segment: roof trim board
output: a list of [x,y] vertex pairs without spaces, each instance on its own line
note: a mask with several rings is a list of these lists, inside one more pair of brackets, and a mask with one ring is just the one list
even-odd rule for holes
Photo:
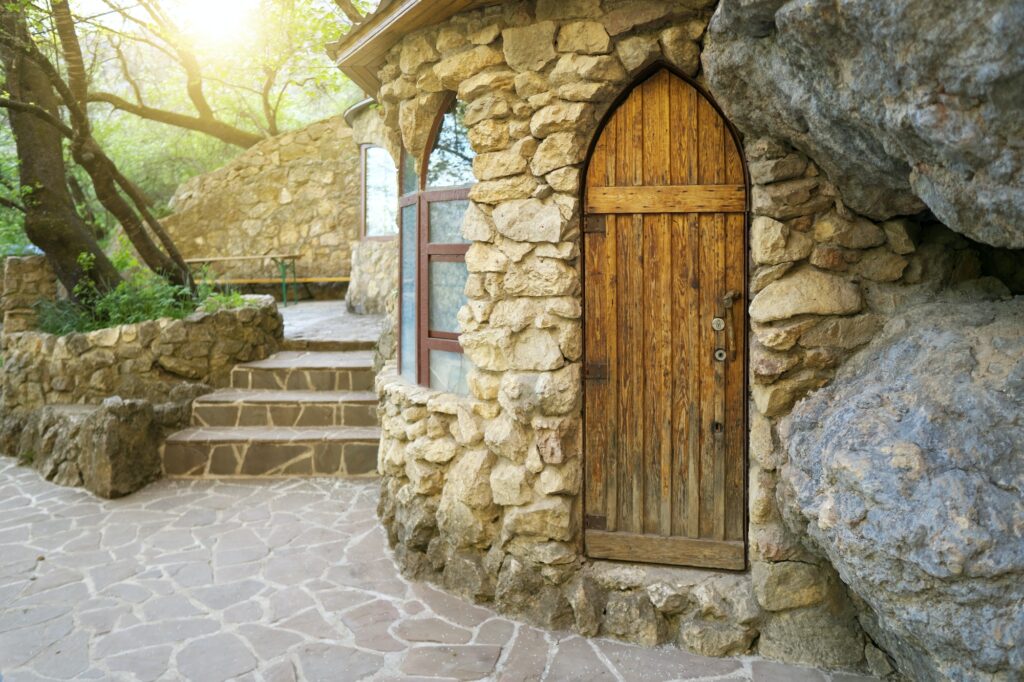
[[336,43],[329,46],[329,51],[340,69],[354,81],[369,96],[376,97],[381,84],[377,77],[378,70],[384,63],[387,52],[404,36],[421,28],[439,23],[460,12],[489,5],[500,4],[499,0],[394,0],[377,12],[368,16],[364,22],[353,28],[351,32]]

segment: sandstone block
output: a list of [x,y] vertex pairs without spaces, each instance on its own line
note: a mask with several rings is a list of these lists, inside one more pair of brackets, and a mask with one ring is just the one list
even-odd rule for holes
[[764,159],[752,162],[748,165],[751,181],[756,184],[768,184],[798,178],[804,174],[808,164],[806,157],[797,153],[792,153],[780,158]]
[[496,204],[510,200],[531,198],[538,185],[537,180],[531,175],[524,174],[490,181],[478,182],[470,191],[470,198],[477,202],[485,204]]
[[611,49],[611,42],[607,32],[601,23],[593,21],[579,21],[564,25],[559,32],[557,42],[558,52],[574,52],[589,55],[608,54]]
[[814,246],[813,238],[803,233],[791,230],[785,224],[765,216],[758,216],[753,221],[751,227],[751,251],[754,262],[760,265],[774,265],[801,260],[809,256]]
[[754,384],[751,389],[753,400],[760,413],[768,417],[778,416],[787,413],[796,401],[811,391],[825,385],[828,381],[828,377],[815,370],[802,370],[788,377],[779,380],[769,385]]
[[857,217],[850,219],[844,218],[835,212],[831,212],[816,221],[814,225],[814,237],[818,242],[832,243],[851,249],[866,249],[884,244],[886,240],[886,235],[880,227],[871,221]]
[[882,227],[890,249],[897,254],[904,255],[914,252],[919,232],[919,225],[909,220],[903,219],[898,219],[883,222]]
[[555,170],[579,163],[583,160],[586,151],[574,132],[559,132],[548,135],[539,146],[531,163],[531,170],[533,174],[539,176],[547,174]]
[[538,20],[554,19],[558,20],[585,17],[591,17],[599,15],[601,11],[600,0],[538,0],[536,7],[536,15]]
[[502,64],[506,61],[502,53],[490,46],[478,46],[471,49],[445,58],[434,66],[434,72],[445,88],[456,91],[461,83],[476,74],[491,66]]
[[616,52],[622,64],[628,72],[634,72],[653,62],[661,57],[661,48],[656,36],[648,35],[637,35],[620,40],[616,46]]
[[445,484],[445,495],[453,496],[468,506],[475,509],[483,509],[491,506],[492,500],[490,477],[495,460],[495,456],[487,449],[475,449],[466,452],[455,462],[449,470]]
[[534,114],[531,120],[531,133],[538,138],[543,138],[555,132],[572,131],[587,127],[593,119],[593,109],[590,105],[580,102],[556,102],[541,109]]
[[891,282],[900,279],[909,262],[902,256],[894,253],[885,247],[878,247],[867,251],[852,269],[856,274],[866,279],[881,282]]
[[562,85],[582,80],[619,82],[626,79],[626,74],[621,63],[614,55],[587,55],[565,54],[559,60],[549,76],[550,82],[555,85]]
[[662,643],[667,639],[667,628],[664,619],[656,610],[644,591],[633,591],[625,592],[613,591],[608,595],[605,610],[605,618],[602,627],[602,632],[645,646],[652,647]]
[[753,563],[752,572],[754,591],[758,601],[766,611],[780,611],[809,606],[822,602],[827,594],[827,582],[821,568],[814,565],[800,562],[758,562]]
[[484,440],[488,447],[496,454],[512,462],[522,463],[526,457],[529,444],[529,437],[525,429],[513,419],[511,415],[503,413],[489,423],[485,430]]
[[459,85],[458,94],[459,99],[467,102],[471,102],[484,95],[496,91],[503,90],[511,92],[513,88],[515,73],[509,69],[496,67],[475,75],[464,81]]
[[544,202],[533,198],[529,199],[509,201],[498,206],[494,209],[492,216],[497,231],[507,238],[522,242],[557,242],[561,240],[563,221],[558,207],[552,202]]
[[527,505],[506,508],[502,531],[504,535],[510,538],[517,536],[530,536],[565,541],[573,540],[574,526],[571,510],[573,504],[569,498],[549,496]]
[[555,23],[551,21],[541,21],[527,26],[505,29],[502,33],[505,57],[509,65],[518,71],[540,71],[557,56],[554,46],[556,27]]
[[863,298],[858,287],[845,279],[810,266],[804,266],[794,270],[779,280],[768,285],[755,296],[750,306],[750,318],[757,322],[768,322],[787,319],[804,314],[829,315],[845,315],[858,312],[863,307]]
[[696,41],[697,37],[693,37],[693,30],[687,26],[673,26],[660,33],[659,38],[663,54],[667,60],[685,74],[692,77],[696,75],[699,69],[700,61],[700,47]]
[[489,482],[494,503],[503,506],[516,506],[526,504],[531,498],[531,492],[526,480],[526,469],[521,465],[500,457],[496,462],[489,475]]

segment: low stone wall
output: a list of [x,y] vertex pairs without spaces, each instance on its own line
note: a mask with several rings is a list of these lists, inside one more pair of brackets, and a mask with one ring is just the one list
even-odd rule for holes
[[54,404],[98,403],[111,396],[147,400],[153,403],[167,403],[176,386],[185,383],[199,383],[217,387],[227,385],[232,366],[240,362],[262,359],[276,351],[283,336],[283,322],[272,297],[254,297],[258,305],[212,313],[198,312],[182,320],[165,319],[60,337],[32,331],[4,335],[4,363],[0,376],[3,389],[3,405],[8,410],[31,410]]
[[[358,238],[359,182],[359,151],[344,120],[338,116],[259,143],[222,168],[183,183],[170,203],[175,213],[164,220],[164,224],[185,258],[301,252],[297,267],[299,277],[334,277],[350,275],[350,244]],[[271,264],[246,263],[218,264],[213,268],[235,278],[276,278],[276,270]]]
[[395,293],[397,283],[398,261],[398,239],[389,240],[364,240],[353,245],[352,266],[352,277],[346,296],[346,300],[349,311],[358,314],[380,314],[385,312],[387,298]]
[[57,295],[59,287],[55,274],[44,256],[28,256],[4,258],[2,279],[3,291],[0,301],[3,317],[3,328],[6,333],[20,332],[33,328],[36,322],[35,304],[42,300],[53,300]]
[[128,495],[160,477],[161,461],[159,450],[161,438],[158,416],[152,404],[142,400],[126,401],[116,397],[105,400],[101,405],[52,405],[26,414],[7,417],[0,429],[0,452],[16,453],[20,461],[37,469],[43,477],[60,485],[85,488],[103,498],[114,498]]

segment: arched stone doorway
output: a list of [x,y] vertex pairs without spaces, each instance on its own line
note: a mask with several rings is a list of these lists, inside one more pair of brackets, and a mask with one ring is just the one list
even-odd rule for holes
[[583,201],[585,380],[585,543],[588,556],[646,562],[738,569],[746,568],[745,442],[746,438],[746,219],[748,184],[736,134],[708,95],[693,83],[666,68],[657,68],[636,82],[603,122],[587,163]]

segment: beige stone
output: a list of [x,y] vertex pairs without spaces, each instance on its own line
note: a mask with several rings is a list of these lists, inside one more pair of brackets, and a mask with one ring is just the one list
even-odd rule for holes
[[526,504],[531,498],[531,492],[526,480],[526,471],[524,467],[501,457],[493,467],[489,476],[489,481],[494,503],[503,506],[516,506]]
[[808,163],[805,157],[797,153],[792,153],[780,158],[763,159],[751,162],[747,167],[752,181],[757,184],[768,184],[801,177],[807,168]]
[[444,100],[444,93],[430,93],[414,99],[402,101],[399,108],[399,125],[401,130],[403,143],[410,153],[417,155],[425,147],[430,131],[438,111]]
[[647,65],[652,63],[661,57],[661,48],[656,36],[648,35],[637,35],[620,40],[616,46],[616,52],[622,64],[628,72],[634,72]]
[[825,346],[851,350],[869,342],[883,325],[884,319],[879,315],[870,313],[850,317],[830,318],[822,320],[807,330],[802,332],[799,338],[800,345],[809,348]]
[[612,98],[616,91],[616,87],[612,84],[605,82],[596,82],[583,81],[574,83],[569,83],[558,86],[555,94],[561,99],[569,101],[590,102],[601,102]]
[[762,265],[773,265],[805,259],[809,256],[814,246],[814,242],[812,238],[804,233],[790,230],[785,224],[765,216],[758,216],[753,221],[751,227],[751,253],[755,263]]
[[467,356],[476,367],[490,371],[503,371],[508,369],[508,356],[511,337],[508,330],[502,329],[486,328],[476,331],[463,333],[460,337],[460,342]]
[[549,84],[546,78],[539,74],[532,72],[524,72],[516,75],[514,82],[516,92],[518,96],[525,99],[548,91]]
[[530,327],[513,336],[509,361],[510,368],[518,370],[539,371],[558,369],[564,365],[564,359],[556,335],[547,330]]
[[496,67],[470,77],[458,86],[458,98],[469,103],[484,95],[497,90],[512,91],[514,86],[515,73],[509,69]]
[[536,199],[525,199],[506,202],[494,208],[492,218],[498,233],[513,240],[531,242],[558,242],[562,237],[563,221],[558,207],[552,202],[542,202]]
[[755,296],[750,306],[751,319],[758,322],[767,322],[791,318],[801,314],[842,315],[859,312],[863,305],[862,296],[857,286],[839,276],[825,272],[811,266],[802,266],[789,273],[781,279],[768,285]]
[[558,20],[585,17],[591,17],[599,15],[601,11],[600,0],[537,0],[536,7],[536,15],[538,20],[553,19]]
[[490,181],[478,182],[470,191],[470,199],[485,204],[497,204],[510,200],[530,198],[538,186],[537,180],[531,175],[524,174]]
[[539,258],[531,255],[526,257],[522,262],[511,266],[502,281],[508,294],[516,296],[561,296],[574,295],[578,292],[579,280],[576,270],[559,259]]
[[915,251],[919,228],[918,224],[906,219],[897,219],[883,222],[881,226],[885,234],[890,249],[896,254],[905,255]]
[[461,83],[475,74],[479,73],[488,67],[503,64],[505,60],[502,53],[490,46],[478,46],[473,48],[445,58],[434,66],[434,71],[441,83],[450,90],[456,91]]
[[782,455],[776,448],[771,421],[756,411],[751,411],[750,417],[749,450],[751,457],[762,469],[770,471],[777,469],[782,463]]
[[465,452],[449,469],[445,483],[445,495],[450,495],[472,508],[482,509],[492,505],[492,495],[489,480],[496,457],[487,449],[476,449]]
[[465,35],[461,31],[451,27],[443,27],[438,33],[436,43],[436,49],[444,55],[448,55],[453,52],[461,49],[465,47],[469,44]]
[[564,25],[559,32],[557,42],[558,52],[573,52],[590,55],[606,54],[611,51],[611,42],[607,32],[601,23],[594,21],[580,21]]
[[556,132],[576,130],[580,128],[586,128],[593,122],[593,107],[581,102],[556,102],[541,109],[534,114],[531,120],[531,133],[538,138],[544,138]]
[[790,376],[779,380],[769,385],[754,384],[751,388],[752,397],[759,412],[768,417],[773,417],[788,413],[795,402],[811,391],[825,385],[828,381],[828,376],[813,370],[802,370]]
[[507,121],[490,119],[481,121],[469,129],[469,140],[474,150],[479,153],[502,150],[508,146],[510,141],[509,128]]
[[495,41],[501,34],[501,27],[497,24],[491,24],[469,34],[468,38],[471,43],[475,45],[488,45]]
[[522,156],[517,149],[513,148],[502,151],[479,154],[473,159],[473,174],[479,180],[485,181],[524,173],[527,169],[528,164],[527,159]]
[[522,27],[504,29],[502,33],[505,57],[508,64],[517,71],[540,71],[557,57],[554,46],[556,27],[553,21],[542,21]]
[[581,369],[579,363],[573,363],[555,372],[547,373],[540,376],[537,382],[536,391],[540,398],[540,405],[542,412],[546,415],[561,415],[573,413],[577,410],[582,397],[581,382]]
[[758,467],[752,467],[749,478],[748,491],[749,502],[748,506],[751,523],[763,523],[771,520],[776,517],[777,508],[775,502],[776,476],[774,472],[762,469]]
[[791,262],[785,262],[777,265],[767,266],[757,268],[750,280],[749,289],[751,295],[755,295],[771,283],[778,280],[788,272],[795,264]]
[[566,54],[560,57],[549,77],[550,82],[555,85],[562,85],[583,80],[620,82],[626,80],[626,74],[621,63],[614,55],[586,55]]
[[692,77],[697,74],[700,64],[700,48],[692,34],[694,32],[687,26],[672,26],[661,32],[659,38],[663,54],[667,60],[685,74]]
[[539,146],[531,163],[531,171],[534,175],[541,176],[564,167],[580,163],[585,155],[585,149],[574,132],[560,132],[549,135]]
[[800,358],[797,354],[780,352],[771,350],[759,344],[754,344],[751,354],[750,367],[757,383],[769,383],[800,363]]
[[485,429],[484,440],[493,453],[513,462],[522,463],[526,457],[529,444],[529,438],[524,428],[513,419],[511,415],[503,414],[491,421]]
[[406,453],[408,457],[422,459],[432,463],[445,463],[454,458],[460,449],[452,438],[432,438],[428,436],[418,438],[407,446]]
[[471,127],[485,120],[503,119],[508,117],[512,111],[508,100],[504,94],[491,92],[477,99],[467,106],[463,120],[466,125]]
[[410,459],[404,466],[405,475],[409,478],[411,489],[419,495],[435,495],[441,492],[444,484],[444,472],[439,466],[422,460]]
[[849,249],[865,249],[884,244],[886,240],[886,236],[883,230],[877,225],[865,219],[857,217],[850,219],[845,218],[833,211],[818,219],[814,225],[814,237],[818,242],[833,243]]
[[464,238],[470,241],[483,242],[488,242],[493,239],[495,230],[493,222],[490,216],[486,213],[475,203],[471,202],[464,216],[462,226],[462,234]]
[[885,247],[878,247],[865,252],[860,260],[853,268],[853,272],[866,279],[882,282],[891,282],[900,279],[909,262],[902,256],[894,253]]
[[823,601],[827,593],[827,584],[822,569],[814,565],[800,562],[785,562],[771,563],[758,561],[753,563],[752,574],[755,595],[763,608],[769,611],[780,611],[814,605]]
[[814,176],[766,185],[755,185],[752,190],[751,200],[753,214],[768,216],[779,220],[783,220],[810,215],[823,211],[834,205],[834,198],[821,192],[821,181]]
[[671,4],[658,0],[635,0],[607,13],[602,20],[610,35],[616,36],[641,26],[655,22],[665,17],[670,12]]
[[403,42],[399,63],[402,74],[415,75],[424,64],[432,63],[438,60],[439,54],[423,34],[410,37]]
[[487,272],[503,272],[507,270],[509,259],[500,249],[485,243],[476,242],[472,244],[466,254],[465,259],[468,271],[472,273]]
[[578,459],[559,465],[547,465],[540,473],[537,480],[537,492],[546,495],[578,495],[581,485],[581,473]]
[[571,500],[563,497],[549,496],[524,506],[507,507],[502,530],[507,537],[524,536],[532,536],[554,540],[567,541],[573,539],[574,529]]

